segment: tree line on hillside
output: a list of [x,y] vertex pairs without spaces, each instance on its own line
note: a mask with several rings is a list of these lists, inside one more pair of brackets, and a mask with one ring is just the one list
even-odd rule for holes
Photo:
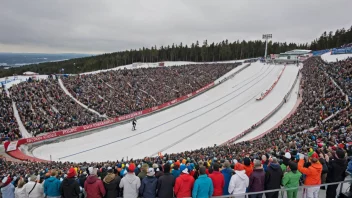
[[[26,71],[31,71],[42,74],[48,74],[59,73],[63,68],[65,73],[70,73],[74,74],[79,73],[103,69],[107,69],[136,62],[150,62],[173,61],[193,61],[197,62],[210,61],[216,61],[235,60],[259,57],[264,56],[265,46],[265,41],[260,40],[248,41],[238,41],[230,42],[227,40],[217,43],[209,43],[206,39],[203,43],[195,42],[190,45],[178,44],[174,44],[166,46],[146,48],[135,49],[123,51],[82,58],[72,59],[59,62],[50,62],[30,65],[8,69],[0,69],[0,77],[9,76],[16,74],[21,74]],[[268,54],[275,54],[295,49],[305,49],[318,50],[337,47],[352,42],[352,27],[348,30],[343,29],[337,30],[334,35],[331,31],[328,35],[325,31],[320,37],[309,44],[307,43],[303,44],[280,42],[268,42]]]

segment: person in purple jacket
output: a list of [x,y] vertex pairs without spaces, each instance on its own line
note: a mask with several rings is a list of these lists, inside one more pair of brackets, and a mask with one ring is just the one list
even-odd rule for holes
[[[253,172],[249,178],[249,192],[257,192],[262,191],[264,190],[265,174],[263,169],[261,165],[261,161],[259,160],[255,160],[254,163],[254,168]],[[262,193],[258,194],[256,194],[250,195],[250,198],[262,198]]]

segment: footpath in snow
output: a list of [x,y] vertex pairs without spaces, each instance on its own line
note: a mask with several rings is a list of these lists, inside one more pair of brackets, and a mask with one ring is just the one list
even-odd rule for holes
[[107,117],[102,115],[101,114],[94,110],[89,108],[89,107],[79,101],[74,97],[71,94],[66,88],[63,83],[61,79],[59,77],[58,81],[59,85],[65,93],[67,95],[73,99],[73,100],[84,108],[101,117]]

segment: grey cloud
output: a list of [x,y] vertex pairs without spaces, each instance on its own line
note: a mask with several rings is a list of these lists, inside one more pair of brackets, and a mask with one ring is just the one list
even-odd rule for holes
[[206,39],[210,42],[218,42],[224,39],[232,40],[255,39],[260,39],[263,33],[272,33],[275,41],[309,42],[320,35],[324,31],[333,30],[344,27],[350,28],[352,15],[350,11],[352,1],[348,0],[333,1],[327,0],[294,0],[290,1],[270,0],[233,1],[219,0],[215,1],[161,0],[139,1],[135,0],[121,1],[96,1],[90,0],[70,1],[66,0],[56,1],[37,0],[31,1],[19,0],[17,1],[2,1],[0,8],[0,51],[33,52],[86,52],[99,53],[146,47],[165,45],[175,43],[189,44],[197,40],[201,42]]

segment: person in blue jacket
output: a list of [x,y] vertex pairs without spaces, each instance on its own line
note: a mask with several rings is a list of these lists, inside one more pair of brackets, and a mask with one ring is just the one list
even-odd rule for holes
[[61,197],[60,188],[60,184],[61,184],[60,180],[56,178],[57,174],[56,170],[53,170],[52,169],[50,178],[46,179],[44,182],[44,194],[45,194],[47,198],[59,198]]
[[230,165],[229,161],[225,161],[224,164],[224,169],[220,172],[224,175],[225,183],[223,190],[223,195],[229,195],[228,188],[232,175],[233,171],[230,167]]
[[203,166],[199,168],[199,171],[200,175],[196,181],[195,181],[192,192],[192,198],[208,198],[212,196],[213,192],[213,185],[212,181],[206,174],[206,168]]

